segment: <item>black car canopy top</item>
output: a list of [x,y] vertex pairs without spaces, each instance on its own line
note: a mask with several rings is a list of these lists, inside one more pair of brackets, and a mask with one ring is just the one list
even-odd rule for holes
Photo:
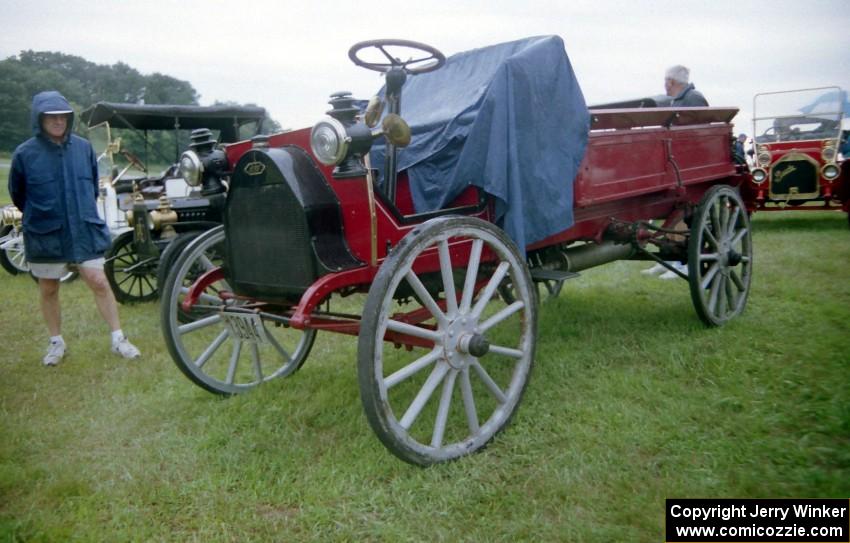
[[266,116],[265,108],[255,106],[197,106],[175,105],[146,105],[125,103],[99,102],[81,112],[81,120],[90,127],[106,122],[114,127],[141,130],[165,130],[206,128],[220,131],[220,142],[227,143],[238,141],[238,126],[251,122],[257,122],[257,133],[261,130],[262,121]]

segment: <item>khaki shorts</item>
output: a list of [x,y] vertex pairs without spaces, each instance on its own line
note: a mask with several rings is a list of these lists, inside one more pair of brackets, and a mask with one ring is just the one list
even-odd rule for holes
[[103,270],[105,259],[102,257],[78,263],[29,263],[30,271],[34,277],[48,279],[59,279],[63,277],[70,271],[82,267]]

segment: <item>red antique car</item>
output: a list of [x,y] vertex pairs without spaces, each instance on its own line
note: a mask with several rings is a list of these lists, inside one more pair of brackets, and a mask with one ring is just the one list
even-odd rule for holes
[[763,93],[754,96],[754,164],[752,175],[741,188],[750,210],[841,210],[850,213],[850,170],[842,153],[842,123],[847,96],[838,86]]
[[[402,460],[423,465],[454,459],[481,449],[508,423],[520,403],[534,360],[540,285],[552,293],[583,269],[620,259],[687,262],[691,296],[698,315],[709,326],[721,325],[743,312],[749,292],[752,268],[752,245],[748,214],[737,188],[746,178],[732,156],[732,108],[587,109],[577,87],[561,95],[571,72],[560,38],[540,38],[450,57],[424,45],[397,39],[357,43],[348,54],[357,64],[385,73],[386,89],[364,112],[343,92],[333,96],[330,115],[312,127],[226,147],[233,170],[222,226],[201,235],[177,257],[162,293],[162,327],[169,352],[184,375],[206,390],[228,396],[294,372],[306,361],[318,330],[358,336],[358,378],[363,406],[370,424],[384,445]],[[566,192],[570,226],[548,233],[535,219],[549,210],[542,205],[513,214],[496,187],[487,184],[500,175],[518,181],[521,192],[508,198],[560,200],[553,188]],[[464,105],[443,118],[454,98],[438,75],[440,67],[454,81],[461,72],[466,85],[477,76],[475,54],[487,55],[492,72],[473,116]],[[476,164],[461,177],[487,171],[487,179],[469,178],[436,209],[421,208],[421,184],[437,179],[439,193],[453,175],[445,163],[462,168],[467,158]],[[547,173],[550,156],[577,148],[577,159]],[[447,161],[410,160],[407,152],[418,146]],[[201,166],[190,156],[184,163],[186,178],[196,181]],[[585,126],[579,134],[556,130],[564,122]],[[554,88],[546,86],[557,65],[563,68]],[[577,114],[563,120],[558,109],[576,106]],[[476,140],[482,118],[493,131]],[[528,231],[542,227],[526,237],[508,235],[509,229]],[[434,96],[427,108],[410,96]],[[423,119],[407,127],[400,115]],[[380,103],[390,107],[378,126]],[[473,146],[483,143],[486,151],[476,155]],[[380,171],[371,163],[381,153]]]

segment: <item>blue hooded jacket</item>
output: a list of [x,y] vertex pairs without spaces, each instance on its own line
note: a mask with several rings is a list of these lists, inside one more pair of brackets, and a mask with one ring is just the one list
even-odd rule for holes
[[96,157],[88,141],[71,133],[74,118],[71,112],[63,144],[54,143],[42,130],[41,120],[43,113],[55,111],[73,111],[68,101],[57,91],[44,91],[33,96],[31,121],[34,136],[18,146],[13,155],[8,184],[10,194],[14,204],[23,212],[23,234],[27,261],[37,263],[64,262],[81,262],[102,256],[111,244],[109,231],[104,221],[98,216],[96,204],[98,181]]

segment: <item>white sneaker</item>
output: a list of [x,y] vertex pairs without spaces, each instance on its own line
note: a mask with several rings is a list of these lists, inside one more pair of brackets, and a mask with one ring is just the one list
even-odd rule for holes
[[56,342],[50,341],[47,352],[43,359],[43,364],[50,367],[58,365],[64,356],[66,346],[64,342]]
[[[687,265],[677,262],[673,263],[673,267],[679,271],[686,276],[688,275],[688,269]],[[679,278],[680,276],[672,271],[668,270],[665,273],[659,276],[660,279],[666,280]]]
[[140,352],[126,337],[122,337],[120,340],[112,342],[111,352],[118,354],[124,358],[131,359],[139,358],[141,356]]
[[657,275],[669,270],[662,265],[663,264],[657,263],[649,268],[642,270],[641,269],[641,273],[647,275]]

